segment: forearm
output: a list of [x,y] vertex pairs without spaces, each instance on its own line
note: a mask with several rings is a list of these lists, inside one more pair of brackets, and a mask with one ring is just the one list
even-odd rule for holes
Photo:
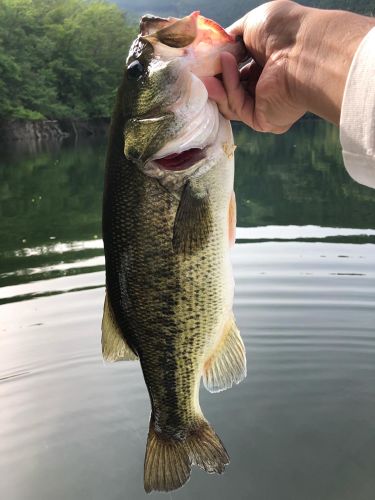
[[[293,82],[294,90],[306,109],[321,117],[338,125],[340,120],[341,105],[347,76],[355,53],[362,40],[375,24],[375,19],[358,15],[353,13],[341,11],[328,11],[302,7],[306,11],[301,26],[300,39],[295,47],[295,74]],[[303,48],[298,51],[299,46]]]
[[357,50],[351,65],[345,88],[340,117],[340,139],[343,150],[344,163],[350,175],[358,182],[375,189],[375,55],[374,51],[375,43],[375,27],[365,37]]

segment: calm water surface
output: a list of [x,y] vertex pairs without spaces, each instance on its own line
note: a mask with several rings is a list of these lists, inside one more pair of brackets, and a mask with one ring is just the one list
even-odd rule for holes
[[[195,468],[189,483],[182,490],[158,497],[182,499],[327,500],[374,500],[375,490],[375,191],[355,184],[343,169],[336,130],[323,122],[301,122],[285,136],[259,135],[240,127],[236,128],[236,186],[238,210],[237,243],[232,253],[236,287],[234,310],[248,353],[248,378],[238,386],[217,395],[201,390],[201,406],[223,441],[232,457],[224,476],[210,476]],[[101,197],[105,143],[87,143],[76,145],[50,145],[29,150],[26,146],[1,151],[0,171],[0,498],[10,500],[135,500],[147,498],[143,490],[143,462],[150,406],[138,362],[105,365],[101,359],[100,326],[104,289],[104,259],[100,236]]]

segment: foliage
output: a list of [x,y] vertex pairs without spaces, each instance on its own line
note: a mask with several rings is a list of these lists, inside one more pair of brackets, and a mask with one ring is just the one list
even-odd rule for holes
[[15,117],[33,119],[44,118],[77,117],[81,118],[103,116],[108,116],[113,103],[113,97],[120,78],[128,47],[135,33],[134,28],[128,21],[124,13],[116,6],[97,0],[89,1],[79,0],[0,0],[0,118]]
[[[194,10],[201,10],[202,14],[213,18],[226,26],[249,10],[263,2],[259,0],[232,0],[229,7],[227,0],[137,0],[116,0],[117,5],[100,0],[0,0],[0,118],[21,118],[30,119],[53,118],[86,118],[110,115],[114,95],[120,79],[124,62],[131,40],[135,37],[137,29],[132,19],[147,12],[168,16],[182,16]],[[343,8],[368,14],[374,13],[375,8],[372,0],[300,0],[306,4],[326,8]],[[130,13],[125,15],[124,8]]]

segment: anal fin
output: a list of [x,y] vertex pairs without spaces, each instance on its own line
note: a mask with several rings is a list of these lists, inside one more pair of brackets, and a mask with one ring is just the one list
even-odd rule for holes
[[203,377],[205,388],[211,392],[218,392],[230,388],[233,384],[237,384],[243,380],[246,376],[246,354],[244,345],[232,314],[225,325],[221,336],[217,345],[206,361],[204,366]]
[[138,357],[129,346],[125,340],[117,323],[106,293],[104,305],[102,324],[102,353],[103,357],[106,361],[113,362],[123,360],[137,360]]

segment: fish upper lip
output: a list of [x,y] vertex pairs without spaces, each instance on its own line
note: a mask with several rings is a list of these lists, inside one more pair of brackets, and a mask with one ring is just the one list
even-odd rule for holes
[[158,121],[160,121],[170,117],[171,115],[170,113],[160,114],[148,113],[143,115],[135,117],[132,117],[131,120],[138,122]]

